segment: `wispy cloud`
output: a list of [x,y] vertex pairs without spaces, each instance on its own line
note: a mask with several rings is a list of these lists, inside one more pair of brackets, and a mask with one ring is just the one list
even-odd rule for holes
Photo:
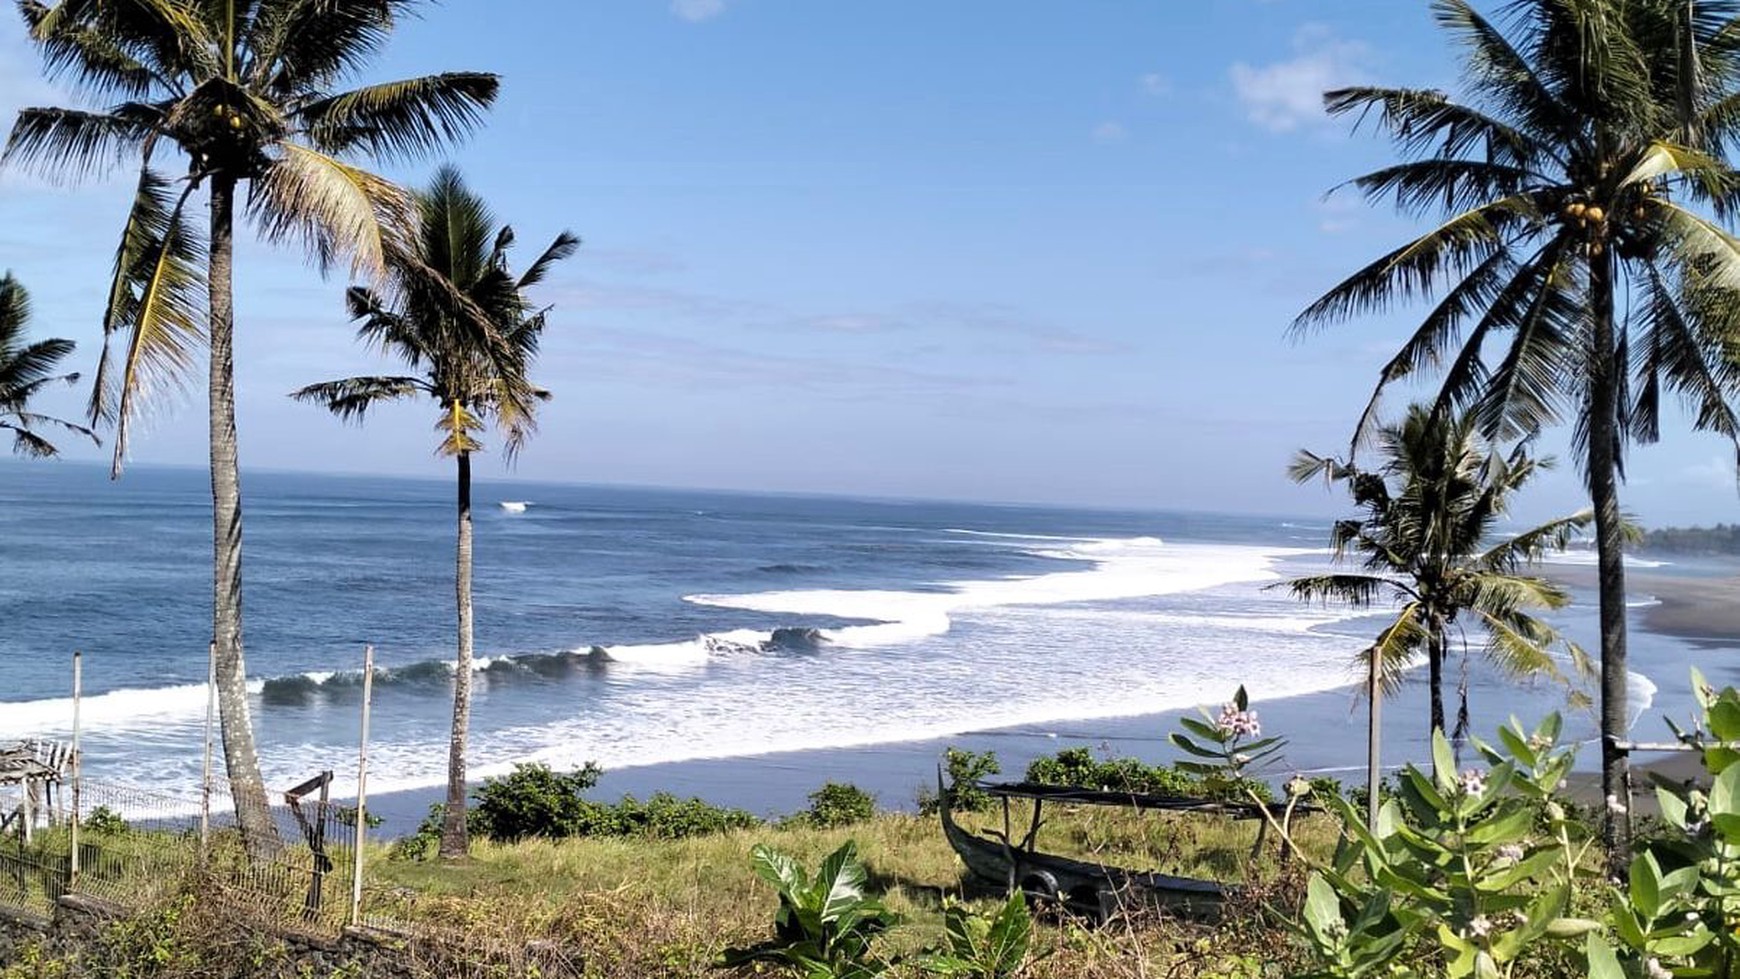
[[1356,196],[1349,194],[1321,198],[1313,204],[1319,216],[1318,227],[1323,233],[1332,235],[1346,233],[1359,227],[1358,215],[1365,210],[1364,203]]
[[1250,121],[1273,132],[1287,132],[1328,120],[1321,103],[1324,91],[1364,80],[1371,50],[1363,42],[1340,38],[1323,25],[1305,25],[1293,36],[1294,57],[1261,66],[1238,62],[1229,69],[1233,88]]
[[700,22],[712,19],[724,13],[726,8],[725,0],[671,0],[670,9],[675,15],[688,22]]
[[1106,144],[1111,144],[1125,141],[1130,134],[1124,125],[1116,121],[1109,120],[1100,123],[1091,130],[1091,135],[1095,142]]
[[1139,77],[1138,82],[1140,89],[1149,96],[1162,97],[1169,95],[1173,92],[1173,85],[1170,78],[1160,72],[1148,72]]

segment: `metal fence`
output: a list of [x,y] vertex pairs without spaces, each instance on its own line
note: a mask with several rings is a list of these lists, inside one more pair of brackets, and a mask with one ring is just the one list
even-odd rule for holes
[[[79,748],[82,656],[72,655],[72,743],[30,741],[0,747],[0,906],[47,914],[63,894],[78,893],[139,909],[193,887],[200,902],[225,904],[246,915],[328,932],[365,921],[364,907],[370,891],[363,873],[358,808],[366,796],[368,723],[372,696],[373,648],[364,649],[364,679],[356,773],[359,802],[343,807],[329,797],[334,772],[324,771],[296,786],[267,791],[265,798],[241,800],[256,819],[238,820],[236,792],[212,767],[215,732],[215,672],[208,684],[214,695],[208,699],[202,785],[182,794],[81,777]],[[376,915],[365,920],[380,927],[394,924]]]
[[335,932],[356,918],[353,889],[358,877],[355,811],[320,796],[331,773],[325,773],[296,788],[256,802],[274,831],[251,840],[239,828],[232,794],[221,780],[214,780],[208,811],[200,795],[175,795],[90,779],[79,780],[76,804],[68,782],[50,785],[51,805],[31,805],[22,788],[9,793],[0,786],[0,810],[7,818],[6,831],[0,834],[0,905],[47,914],[61,894],[77,892],[128,907],[146,907],[194,886],[201,902],[221,902],[248,916],[298,924],[321,932]]

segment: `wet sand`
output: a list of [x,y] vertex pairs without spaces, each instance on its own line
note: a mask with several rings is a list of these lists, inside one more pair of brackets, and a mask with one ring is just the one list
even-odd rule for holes
[[[1628,569],[1626,577],[1627,592],[1633,602],[1654,598],[1658,604],[1641,608],[1641,624],[1649,630],[1687,640],[1705,648],[1740,648],[1740,577],[1695,578],[1664,574],[1646,569]],[[1594,589],[1597,585],[1595,568],[1551,566],[1546,571],[1547,576],[1578,588]]]

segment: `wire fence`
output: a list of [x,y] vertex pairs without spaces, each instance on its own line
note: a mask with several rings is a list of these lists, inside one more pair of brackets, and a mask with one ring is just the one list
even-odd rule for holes
[[61,895],[76,892],[129,908],[144,908],[196,887],[201,903],[216,903],[252,919],[286,923],[322,933],[335,933],[350,923],[364,923],[353,903],[353,887],[358,879],[356,810],[324,797],[332,775],[328,771],[287,792],[275,792],[251,805],[268,832],[244,833],[230,787],[214,777],[208,806],[199,793],[180,795],[90,779],[64,779],[0,787],[0,905],[47,915]]

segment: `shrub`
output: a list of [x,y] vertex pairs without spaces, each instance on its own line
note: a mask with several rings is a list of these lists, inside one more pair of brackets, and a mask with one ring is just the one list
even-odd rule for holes
[[580,795],[595,786],[603,771],[593,763],[589,762],[581,768],[561,774],[543,764],[519,764],[506,776],[486,779],[484,785],[476,791],[468,820],[468,828],[492,839],[510,841],[533,837],[557,838],[578,835],[578,830],[589,822],[588,803]]
[[715,806],[697,798],[683,799],[666,792],[658,792],[641,803],[629,795],[615,805],[593,804],[588,814],[596,821],[575,835],[599,836],[614,835],[639,835],[665,839],[677,839],[719,833],[761,825],[761,819],[744,810]]
[[120,836],[130,831],[129,825],[120,814],[106,806],[98,806],[85,817],[81,825],[84,830],[94,834],[108,836]]
[[850,783],[827,782],[819,789],[809,794],[809,809],[797,817],[802,821],[821,828],[840,827],[868,821],[875,816],[875,802],[870,794]]
[[[762,821],[745,810],[715,806],[697,798],[684,799],[663,791],[643,801],[627,795],[614,804],[584,799],[581,794],[594,787],[603,771],[591,762],[570,773],[558,773],[541,764],[521,764],[508,776],[489,779],[476,791],[467,826],[473,834],[500,841],[514,841],[530,837],[550,838],[636,836],[672,839],[711,834],[760,825]],[[414,836],[400,843],[400,852],[417,859],[438,838],[443,807],[436,806]]]
[[[992,807],[993,799],[989,794],[977,787],[977,783],[1001,772],[1001,767],[994,751],[974,752],[952,747],[945,749],[944,766],[954,812],[986,812]],[[919,791],[917,798],[919,812],[924,815],[935,815],[940,807],[940,798],[927,787]]]

